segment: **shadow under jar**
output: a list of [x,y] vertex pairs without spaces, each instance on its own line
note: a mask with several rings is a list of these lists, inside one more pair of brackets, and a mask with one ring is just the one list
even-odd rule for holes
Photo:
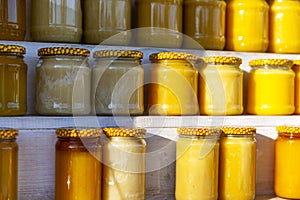
[[86,115],[90,113],[91,109],[90,95],[91,91],[91,70],[88,66],[87,60],[90,53],[89,50],[80,48],[56,47],[49,48],[42,48],[37,51],[40,58],[36,68],[36,110],[39,114],[46,115]]
[[31,0],[31,22],[30,26],[31,32],[31,36],[34,41],[47,42],[63,42],[78,43],[81,41],[82,33],[82,15],[81,0],[62,0],[58,1],[54,0]]
[[0,105],[0,116],[9,116],[24,115],[26,114],[27,106],[27,66],[24,61],[23,55],[24,55],[26,51],[25,47],[13,45],[0,44]]
[[141,60],[143,57],[143,53],[139,51],[129,50],[103,50],[94,52],[95,63],[92,72],[92,98],[95,111],[97,115],[141,115],[144,111],[144,91],[143,87],[144,81],[144,70],[141,64]]

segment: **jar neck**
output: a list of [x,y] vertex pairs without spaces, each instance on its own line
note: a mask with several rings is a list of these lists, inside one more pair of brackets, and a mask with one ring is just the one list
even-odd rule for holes
[[95,61],[98,62],[103,62],[118,63],[135,63],[139,65],[141,64],[141,60],[140,59],[132,58],[95,58]]
[[287,133],[278,133],[279,138],[280,137],[291,138],[289,139],[296,138],[300,138],[300,134],[298,133],[299,134]]
[[253,134],[245,134],[247,135],[243,134],[223,134],[222,137],[229,138],[254,138],[255,135]]
[[271,69],[284,70],[290,70],[291,68],[291,66],[278,66],[270,65],[267,65],[263,66],[251,66],[251,69],[256,70],[264,69],[268,69],[273,70]]
[[185,135],[179,135],[179,138],[185,139],[198,140],[208,139],[209,140],[214,140],[219,139],[219,135],[211,135],[201,136]]
[[23,59],[24,58],[23,54],[17,53],[0,53],[0,56],[10,57],[14,57]]
[[76,56],[60,55],[55,55],[51,56],[42,56],[41,59],[48,60],[52,59],[59,60],[70,60],[79,61],[83,61],[88,59],[88,57],[80,56]]
[[0,142],[16,142],[16,138],[0,138]]

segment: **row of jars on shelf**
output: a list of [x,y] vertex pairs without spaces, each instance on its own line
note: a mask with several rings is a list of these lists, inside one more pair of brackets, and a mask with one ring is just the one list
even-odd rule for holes
[[[138,199],[145,199],[146,149],[146,143],[144,139],[147,130],[141,128],[115,127],[102,129],[107,137],[102,137],[102,130],[98,128],[69,128],[57,128],[56,133],[58,138],[55,147],[55,199],[101,199],[107,199],[118,200],[131,198]],[[176,183],[175,195],[177,200],[194,199],[226,200],[241,199],[255,200],[256,170],[256,142],[255,137],[256,129],[249,127],[233,127],[213,128],[203,127],[201,128],[177,128],[179,137],[176,143],[176,160],[171,162],[176,162]],[[300,147],[300,127],[282,126],[277,127],[278,136],[275,142],[275,159],[274,188],[276,195],[285,198],[300,199],[300,174],[298,167],[300,160],[298,154]],[[18,181],[18,146],[16,142],[17,130],[13,129],[1,128],[0,133],[0,184],[0,196],[10,199],[17,199]]]
[[[97,44],[104,42],[105,44],[126,45],[132,42],[141,46],[169,47],[178,48],[182,46],[186,48],[200,48],[199,44],[205,49],[213,49],[220,50],[224,49],[238,51],[265,51],[285,53],[300,53],[300,19],[300,2],[292,0],[272,0],[268,3],[264,0],[249,1],[245,0],[230,0],[226,2],[221,0],[135,0],[135,6],[131,6],[132,0],[88,0],[81,2],[81,0],[64,0],[60,1],[48,0],[32,0],[30,14],[31,18],[30,29],[32,41],[65,42],[79,43],[82,39],[84,43]],[[25,0],[6,0],[1,3],[2,16],[0,20],[0,40],[23,40],[25,36],[26,23],[25,8]],[[127,31],[132,28],[131,23],[134,19],[137,28],[142,28],[135,31]],[[135,19],[131,15],[131,8],[135,8]],[[186,37],[180,33],[190,36]]]
[[[140,64],[144,53],[134,50],[102,50],[93,52],[94,62],[92,69],[88,65],[89,50],[81,48],[55,47],[38,49],[40,60],[36,67],[36,110],[39,115],[87,115],[91,113],[99,115],[142,115],[146,113],[150,115],[195,115],[199,114],[204,115],[241,115],[243,111],[243,72],[239,67],[242,61],[240,58],[223,56],[198,57],[193,54],[182,52],[164,52],[154,53],[149,56],[150,63]],[[247,113],[259,115],[279,115],[300,114],[300,94],[299,90],[300,78],[300,61],[294,61],[286,59],[259,59],[248,62],[252,69],[247,76],[248,93],[247,98]],[[0,59],[1,67],[0,86],[1,93],[0,112],[1,116],[22,115],[26,114],[26,86],[27,68],[22,55],[26,52],[24,47],[12,45],[0,45]],[[147,108],[144,112],[144,88],[147,88]],[[149,66],[149,71],[144,82],[144,69]]]

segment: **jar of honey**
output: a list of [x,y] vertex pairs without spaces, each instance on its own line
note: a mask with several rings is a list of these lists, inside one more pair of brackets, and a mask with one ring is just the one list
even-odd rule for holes
[[300,1],[294,0],[270,0],[270,38],[269,51],[277,53],[300,53],[300,43],[299,39],[300,35],[300,20],[298,20],[300,17]]
[[263,52],[267,50],[269,43],[269,7],[268,3],[264,0],[227,0],[226,25],[226,50],[241,51]]
[[141,64],[141,60],[143,57],[143,52],[132,50],[103,50],[94,52],[94,56],[95,60],[92,72],[92,94],[93,104],[97,115],[141,115],[144,111],[144,91],[143,87],[144,83],[144,70]]
[[31,0],[31,20],[30,24],[31,36],[33,41],[48,42],[61,42],[78,43],[81,41],[82,33],[82,15],[81,0],[62,0],[58,1],[54,0]]
[[294,71],[295,75],[295,80],[294,84],[295,90],[294,94],[295,96],[294,100],[295,106],[295,110],[294,114],[295,114],[299,115],[300,113],[300,60],[294,60],[292,70]]
[[199,73],[200,73],[199,80],[199,98],[200,114],[209,115],[239,115],[243,113],[243,72],[239,67],[242,62],[240,58],[235,57],[217,56],[212,56],[210,57],[206,57],[200,58],[198,63],[200,68]]
[[24,0],[1,0],[0,3],[0,40],[24,40],[26,31],[26,1]]
[[102,133],[102,130],[97,128],[81,128],[70,127],[66,128],[60,128],[56,130],[57,140],[55,147],[55,200],[78,199],[86,199],[101,200],[101,172],[102,166],[101,162],[102,156],[100,141],[100,137]]
[[113,200],[120,199],[137,200],[135,199],[144,200],[145,198],[145,189],[146,153],[146,143],[143,138],[146,133],[146,129],[125,127],[121,128],[114,127],[116,128],[104,128],[104,132],[108,139],[104,142],[103,151],[103,188],[102,186],[103,191],[102,200]]
[[136,16],[136,23],[137,29],[136,33],[135,42],[140,46],[164,47],[175,48],[180,48],[181,46],[183,37],[182,34],[183,0],[135,0]]
[[[226,2],[222,0],[184,0],[183,14],[183,32],[188,36],[199,43],[204,49],[215,50],[222,50],[225,46],[225,24],[226,6]],[[184,47],[189,48],[189,44],[184,40]]]
[[256,130],[255,128],[247,127],[226,127],[222,129],[222,135],[220,143],[220,148],[219,183],[219,200],[255,200],[256,175],[256,141],[254,137]]
[[18,199],[18,145],[16,141],[16,138],[18,134],[18,131],[14,129],[8,128],[0,128],[0,199],[6,200],[7,199]]
[[27,106],[27,65],[25,64],[23,55],[26,53],[26,49],[24,47],[15,45],[0,44],[0,105],[0,116],[9,116],[24,115],[26,114]]
[[199,109],[197,97],[198,87],[198,72],[195,66],[195,62],[197,58],[195,55],[181,52],[161,52],[150,55],[151,67],[149,73],[150,82],[148,89],[148,110],[149,114],[158,115],[194,115],[198,114]]
[[219,158],[219,142],[220,130],[211,128],[178,128],[179,137],[176,146],[176,158],[177,156],[176,165],[176,187],[175,192],[176,200],[198,200],[196,199],[214,200],[218,200],[218,180]]
[[256,60],[251,60],[249,63],[251,70],[248,75],[248,103],[247,110],[249,114],[264,115],[286,115],[293,114],[295,110],[294,101],[294,82],[295,74],[291,69],[293,61],[285,59],[260,59]]
[[299,169],[300,161],[299,157],[300,145],[300,127],[288,126],[277,126],[278,137],[275,141],[275,152],[274,183],[274,190],[276,195],[282,198],[293,199],[300,199],[300,190],[299,192],[300,184],[300,173]]
[[80,48],[58,47],[53,47],[49,48],[42,48],[38,50],[38,55],[40,56],[40,60],[36,68],[36,110],[39,114],[46,115],[85,115],[90,113],[91,109],[90,95],[91,85],[91,70],[88,65],[87,58],[90,54],[89,50]]
[[[131,35],[129,31],[128,31],[131,27],[131,0],[84,0],[84,10],[83,14],[84,26],[84,33],[83,42],[91,44],[97,44],[102,43],[116,45],[128,45],[131,39]],[[117,34],[119,34],[113,38],[109,38]]]

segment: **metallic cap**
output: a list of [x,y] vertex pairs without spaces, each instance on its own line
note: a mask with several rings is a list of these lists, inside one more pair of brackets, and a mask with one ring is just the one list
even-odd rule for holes
[[154,60],[195,60],[193,61],[197,60],[197,56],[196,55],[184,52],[162,52],[158,53],[155,53],[150,55],[149,58],[151,61]]
[[98,51],[94,52],[93,57],[96,58],[119,58],[117,57],[124,58],[133,58],[142,59],[143,57],[143,53],[141,51],[131,50],[100,50],[102,51]]
[[221,129],[223,134],[228,135],[254,135],[256,132],[256,128],[250,127],[222,127]]
[[0,128],[0,138],[3,139],[7,139],[16,138],[17,135],[18,137],[18,130],[9,128]]
[[220,135],[221,131],[220,129],[216,128],[210,128],[206,127],[208,128],[177,128],[177,131],[179,135],[192,136],[216,136]]
[[24,54],[26,53],[26,49],[24,47],[16,45],[0,44],[0,53],[13,53]]
[[63,128],[58,128],[56,131],[56,135],[59,137],[73,138],[86,137],[100,137],[102,134],[102,129],[98,128],[87,128],[81,127],[83,128],[73,127],[65,127]]
[[60,47],[50,47],[48,48],[42,48],[38,50],[38,56],[45,56],[62,55],[77,56],[81,56],[88,57],[90,55],[90,51],[86,49],[82,48],[78,48]]
[[255,59],[257,60],[252,60],[249,62],[249,66],[256,66],[256,67],[269,65],[274,66],[292,66],[293,62],[292,60],[286,59]]
[[112,127],[110,128],[104,128],[103,130],[106,135],[106,136],[111,137],[141,137],[145,136],[146,132],[146,129],[140,128],[134,128],[129,127],[125,128]]
[[199,58],[199,61],[206,64],[227,64],[240,65],[242,63],[242,59],[237,57],[221,56],[210,56],[208,57],[203,57]]

